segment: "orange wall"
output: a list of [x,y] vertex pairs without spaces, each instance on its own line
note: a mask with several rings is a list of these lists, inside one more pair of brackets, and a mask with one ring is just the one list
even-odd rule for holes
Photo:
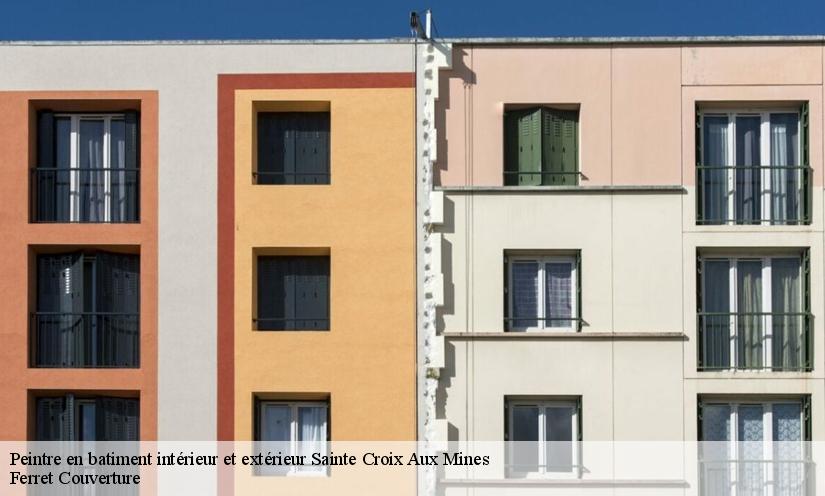
[[[152,440],[156,438],[157,424],[157,188],[158,97],[155,91],[83,91],[61,92],[0,92],[0,252],[0,317],[0,364],[0,402],[4,407],[0,412],[0,440],[24,440],[33,434],[32,397],[53,392],[79,391],[88,392],[118,392],[140,396],[140,427],[142,439]],[[73,247],[74,248],[119,247],[139,250],[141,259],[140,369],[28,369],[29,312],[33,309],[31,267],[32,247],[45,247]],[[140,224],[29,224],[29,169],[34,163],[34,121],[36,108],[60,110],[91,110],[135,108],[141,111]]]
[[[253,398],[257,394],[294,397],[298,392],[330,396],[331,440],[415,440],[415,415],[414,142],[414,93],[411,74],[408,87],[347,87],[288,89],[238,89],[234,91],[233,162],[234,185],[232,311],[233,344],[233,438],[248,441],[253,437]],[[331,329],[326,332],[261,332],[253,330],[254,280],[254,250],[264,248],[328,248],[331,262]],[[267,102],[314,102],[330,102],[331,122],[331,185],[279,186],[252,184],[256,108]],[[229,296],[219,290],[219,299]]]

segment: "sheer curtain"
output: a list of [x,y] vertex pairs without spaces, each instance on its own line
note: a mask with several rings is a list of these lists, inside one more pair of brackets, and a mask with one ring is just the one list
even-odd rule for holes
[[701,407],[702,423],[700,450],[703,462],[702,477],[703,494],[716,495],[731,495],[731,471],[729,458],[731,435],[731,406],[724,404],[710,404]]
[[[728,116],[705,116],[704,120],[703,133],[703,166],[717,167],[730,165],[728,161]],[[709,169],[702,172],[704,196],[703,205],[704,219],[711,221],[725,221],[728,216],[728,198],[727,171],[723,169]]]
[[548,328],[568,328],[573,325],[572,318],[572,264],[568,262],[561,263],[548,263],[545,267],[546,291],[545,290],[546,323]]
[[739,261],[737,269],[738,299],[737,319],[738,343],[738,367],[743,368],[761,368],[763,361],[762,357],[763,343],[762,318],[762,261]]
[[761,162],[760,153],[760,132],[761,118],[757,116],[741,116],[736,118],[736,179],[734,191],[736,219],[737,223],[755,223],[761,221],[761,170],[752,168],[760,166]]
[[538,295],[539,273],[539,263],[532,261],[527,262],[513,262],[512,267],[512,311],[510,330],[523,330],[527,328],[538,327],[538,320],[539,300]]
[[764,470],[761,461],[764,457],[764,426],[763,421],[764,409],[763,405],[740,405],[738,409],[739,469],[739,494],[756,495],[764,494]]
[[703,360],[705,368],[725,369],[730,367],[730,343],[731,339],[730,318],[730,262],[726,260],[709,260],[704,262],[703,285],[703,312],[711,315],[705,315],[702,322],[703,342]]
[[774,258],[772,262],[772,317],[773,321],[772,352],[773,367],[783,369],[797,369],[803,364],[802,349],[802,331],[804,327],[802,317],[798,314],[801,310],[801,283],[800,272],[801,266],[799,258]]
[[[134,172],[125,172],[126,163],[125,152],[125,123],[123,120],[113,119],[110,124],[110,167],[112,170],[110,184],[110,218],[112,222],[123,222],[129,218],[129,207],[128,184],[132,181],[129,175]],[[134,198],[135,192],[131,192]]]
[[[303,455],[307,457],[307,465],[311,460],[312,453],[322,453],[325,451],[326,433],[325,425],[326,417],[326,408],[321,406],[303,406],[298,408],[298,435],[299,447],[298,454]],[[308,466],[303,469],[305,471],[323,471],[326,467]]]
[[[793,169],[779,169],[772,170],[771,185],[771,198],[772,218],[775,223],[784,223],[799,219],[799,189],[801,182],[799,177],[800,171]],[[788,113],[771,114],[770,130],[771,160],[771,166],[798,166],[798,114]]]
[[803,459],[802,443],[803,439],[802,412],[801,403],[778,403],[773,405],[772,415],[773,419],[773,457],[779,463],[774,463],[774,474],[775,494],[782,495],[803,495],[805,467],[799,461]]
[[79,125],[79,153],[80,182],[79,187],[80,195],[80,221],[103,222],[105,218],[105,178],[103,168],[104,120],[81,119]]

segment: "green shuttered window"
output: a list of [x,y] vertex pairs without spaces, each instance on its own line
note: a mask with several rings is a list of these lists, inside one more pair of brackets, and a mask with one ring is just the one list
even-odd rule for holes
[[533,107],[531,108],[505,111],[504,125],[505,157],[504,184],[515,186],[562,185],[577,185],[579,177],[578,150],[578,110],[562,110],[546,107]]

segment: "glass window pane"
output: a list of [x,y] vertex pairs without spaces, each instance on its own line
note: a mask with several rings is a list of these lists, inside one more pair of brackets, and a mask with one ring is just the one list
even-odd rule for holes
[[262,441],[289,441],[291,438],[290,430],[291,426],[291,408],[286,405],[278,405],[264,404],[261,408],[261,418],[260,433]]
[[513,455],[511,462],[512,468],[515,472],[534,472],[538,470],[539,455],[539,408],[535,406],[513,406],[510,412],[512,417],[510,439]]
[[574,466],[573,453],[573,426],[576,409],[573,405],[567,406],[551,406],[546,408],[545,413],[546,438],[547,442],[546,451],[547,472],[570,472]]
[[546,287],[545,292],[546,326],[550,328],[568,328],[572,326],[572,276],[573,268],[571,263],[567,262],[561,263],[548,263],[545,267],[545,280]]
[[125,168],[125,121],[120,119],[112,119],[110,125],[110,168]]
[[100,120],[81,119],[80,124],[79,154],[80,160],[79,167],[84,168],[101,168],[103,165],[103,152],[104,122]]
[[96,412],[95,403],[85,402],[78,405],[78,409],[79,417],[78,421],[79,433],[78,440],[83,441],[96,441]]
[[728,260],[709,260],[704,262],[703,267],[702,282],[703,286],[702,290],[703,300],[702,304],[703,314],[700,319],[700,330],[702,334],[701,352],[702,363],[705,368],[714,369],[730,368],[731,329],[730,324],[730,266]]
[[800,313],[802,308],[801,293],[801,262],[799,258],[773,258],[771,269],[772,327],[773,338],[771,343],[772,347],[773,367],[792,370],[800,368],[804,363],[804,343],[805,317]]
[[739,260],[737,267],[737,289],[738,309],[736,318],[737,322],[737,338],[738,366],[742,368],[761,368],[763,363],[763,346],[764,342],[762,294],[762,262],[758,260]]
[[797,113],[776,113],[770,115],[770,146],[771,150],[770,163],[773,167],[771,174],[771,187],[770,191],[772,215],[772,220],[776,223],[784,223],[790,221],[797,221],[801,219],[800,213],[802,174],[800,170],[791,168],[779,168],[783,166],[800,166],[799,154],[798,117]]
[[705,116],[703,123],[702,158],[702,166],[710,168],[700,170],[700,185],[703,189],[703,216],[705,220],[712,222],[722,222],[727,220],[728,214],[728,200],[729,190],[727,178],[727,171],[722,167],[729,166],[728,139],[728,116]]
[[736,163],[737,167],[735,177],[735,203],[736,221],[741,222],[755,222],[761,220],[761,172],[757,167],[761,167],[760,148],[760,140],[761,116],[738,116],[736,120]]
[[511,326],[515,329],[533,327],[538,327],[539,307],[539,265],[536,261],[529,262],[513,262],[512,267],[512,304],[513,308]]

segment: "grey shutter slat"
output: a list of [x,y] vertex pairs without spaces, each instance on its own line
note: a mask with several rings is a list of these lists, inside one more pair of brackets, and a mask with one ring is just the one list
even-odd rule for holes
[[60,441],[69,439],[62,439],[64,412],[64,398],[58,397],[52,397],[48,398],[38,398],[36,404],[36,416],[35,437],[37,441]]
[[62,415],[62,427],[61,440],[74,441],[77,439],[75,429],[76,424],[75,417],[75,398],[73,394],[67,394],[65,397]]
[[295,279],[296,317],[300,328],[317,330],[328,329],[327,318],[329,314],[328,310],[329,292],[329,259],[325,257],[298,257],[296,261],[297,267]]
[[295,171],[299,173],[296,177],[296,184],[316,184],[325,183],[328,171],[329,157],[329,114],[321,112],[300,114],[296,115],[295,145]]
[[55,156],[54,115],[52,111],[45,110],[38,113],[37,142],[37,166],[44,168],[52,168],[56,167]]
[[[56,191],[57,173],[53,171],[34,171],[32,192],[37,197],[32,199],[37,205],[34,214],[35,220],[46,221],[56,220]],[[36,168],[56,168],[55,151],[55,131],[54,114],[48,110],[38,112],[37,119],[37,153]]]
[[139,400],[127,398],[101,397],[96,400],[96,416],[98,428],[97,436],[99,441],[139,441]]
[[93,323],[96,327],[97,358],[98,364],[104,366],[134,367],[139,364],[139,323],[140,301],[140,255],[100,252],[96,255],[97,291],[96,300],[98,313]]

